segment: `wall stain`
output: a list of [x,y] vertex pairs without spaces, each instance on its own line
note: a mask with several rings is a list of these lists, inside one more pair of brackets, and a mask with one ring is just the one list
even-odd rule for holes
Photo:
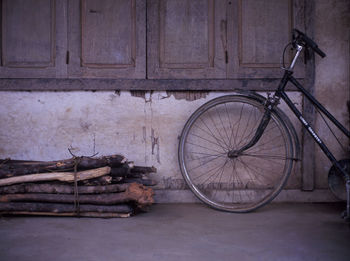
[[143,138],[142,139],[142,143],[144,143],[144,151],[145,159],[145,163],[146,165],[148,161],[147,150],[147,137],[146,126],[143,126],[142,129]]
[[92,125],[91,123],[86,122],[82,120],[80,120],[79,125],[80,123],[80,127],[81,127],[83,131],[88,131],[89,129]]
[[160,150],[159,137],[157,137],[155,136],[155,132],[153,128],[151,130],[151,137],[152,151],[152,155],[156,155],[157,162],[160,163]]
[[164,177],[161,182],[163,185],[165,190],[166,189],[181,190],[188,189],[187,185],[183,179],[178,179],[171,177],[166,178]]

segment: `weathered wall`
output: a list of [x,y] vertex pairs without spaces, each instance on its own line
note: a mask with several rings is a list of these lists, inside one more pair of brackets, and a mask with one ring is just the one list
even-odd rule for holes
[[[158,181],[157,199],[159,202],[170,201],[193,201],[192,194],[183,190],[184,184],[177,164],[177,149],[178,137],[188,117],[203,103],[215,97],[227,94],[220,92],[211,92],[207,94],[201,94],[197,97],[179,93],[175,96],[165,92],[132,93],[124,91],[119,93],[109,92],[0,92],[0,158],[10,157],[16,159],[41,160],[51,160],[71,157],[67,148],[71,148],[76,155],[91,155],[98,151],[100,155],[119,153],[141,165],[155,165],[159,172],[152,177]],[[349,126],[345,103],[349,96],[349,0],[316,1],[315,39],[327,54],[327,59],[316,58],[316,95],[341,121]],[[316,154],[316,188],[326,188],[329,165],[317,149]],[[289,182],[289,188],[299,189],[301,184],[299,163]],[[282,199],[310,200],[310,194],[299,196],[285,192]],[[330,143],[335,144],[317,118],[317,127]],[[299,93],[291,93],[293,101],[300,107],[302,98]],[[300,136],[300,126],[293,115],[292,120],[295,125]],[[321,195],[317,194],[311,200],[321,199]],[[345,138],[342,143],[348,143]]]
[[[350,1],[346,0],[316,0],[315,38],[317,42],[327,55],[326,59],[316,58],[316,68],[315,93],[318,100],[343,124],[349,129],[349,114],[346,108],[346,102],[350,100],[349,63],[350,58],[349,54],[350,24]],[[340,146],[326,126],[321,117],[317,117],[316,122],[317,129],[328,145],[335,154],[337,158],[349,158],[349,139],[347,138],[338,131],[335,132],[340,139],[340,141],[347,150],[347,152],[339,149]],[[332,166],[320,149],[316,148],[316,177],[315,184],[317,188],[326,188],[328,184],[327,180],[329,168]]]
[[[158,173],[151,177],[158,181],[157,189],[177,190],[177,197],[183,197],[184,183],[178,165],[177,152],[178,138],[187,119],[199,106],[213,98],[224,95],[229,93],[214,92],[197,95],[185,93],[147,92],[122,92],[118,93],[110,92],[2,92],[0,97],[0,119],[2,126],[0,130],[0,158],[10,157],[14,159],[43,160],[51,160],[67,158],[71,157],[68,148],[77,155],[94,155],[97,151],[101,155],[121,153],[139,165],[152,165],[158,168]],[[298,169],[293,175],[288,186],[298,188],[300,181],[300,173]],[[291,93],[292,99],[300,109],[301,103],[301,96],[297,93]],[[172,200],[173,196],[162,193],[163,196]]]

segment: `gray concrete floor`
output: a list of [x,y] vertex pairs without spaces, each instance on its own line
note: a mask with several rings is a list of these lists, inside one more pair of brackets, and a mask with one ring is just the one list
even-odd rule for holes
[[234,214],[216,211],[201,204],[159,204],[153,206],[150,212],[126,219],[64,218],[48,217],[0,217],[0,260],[20,261],[24,260],[47,261],[56,260],[93,261],[119,261],[128,260],[133,261],[164,260],[169,261],[194,260],[209,261],[224,260],[308,260],[350,260],[350,227],[339,217],[342,207],[336,204],[271,204],[254,213],[244,214]]

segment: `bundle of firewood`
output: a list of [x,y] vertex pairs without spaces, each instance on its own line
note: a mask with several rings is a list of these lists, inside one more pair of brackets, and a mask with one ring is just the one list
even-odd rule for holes
[[42,161],[26,161],[6,159],[0,161],[0,214],[29,215],[79,216],[96,217],[127,217],[140,211],[145,211],[153,202],[153,190],[148,187],[157,184],[149,178],[147,174],[156,172],[155,167],[136,166],[121,155],[113,155],[101,157],[75,157],[66,160],[46,162]]

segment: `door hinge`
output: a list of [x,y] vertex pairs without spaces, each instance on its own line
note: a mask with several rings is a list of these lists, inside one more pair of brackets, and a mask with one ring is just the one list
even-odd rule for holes
[[66,64],[69,64],[70,58],[70,53],[68,50],[66,53]]

